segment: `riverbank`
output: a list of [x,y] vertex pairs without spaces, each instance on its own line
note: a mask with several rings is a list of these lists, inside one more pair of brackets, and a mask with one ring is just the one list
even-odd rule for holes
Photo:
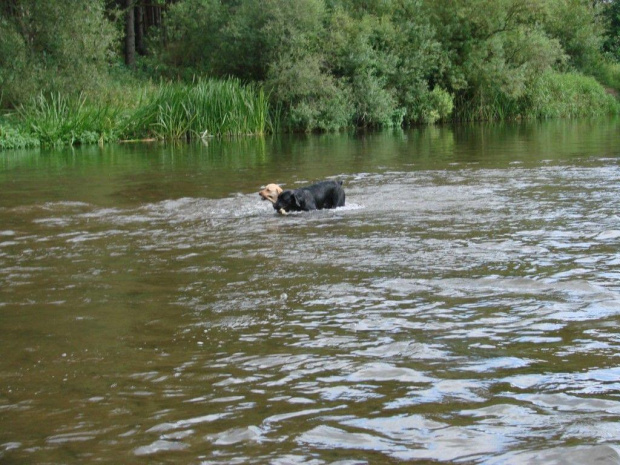
[[102,144],[119,141],[151,139],[162,140],[186,140],[215,137],[229,137],[265,134],[274,130],[269,118],[269,108],[266,96],[263,90],[253,85],[244,85],[237,79],[216,80],[212,79],[197,79],[192,84],[172,83],[163,83],[128,90],[124,99],[107,96],[97,101],[82,94],[74,98],[57,93],[46,95],[41,93],[13,112],[5,114],[0,120],[0,149],[70,146],[86,144]]
[[[293,126],[269,100],[264,90],[258,85],[244,85],[236,78],[222,80],[212,79],[197,79],[189,84],[164,82],[139,88],[129,87],[123,97],[98,95],[98,101],[81,94],[74,98],[57,93],[46,95],[41,93],[14,111],[0,117],[0,150],[97,144],[136,140],[191,140],[221,137],[253,136],[290,130]],[[620,100],[593,78],[576,73],[550,72],[545,73],[520,97],[511,99],[493,92],[477,94],[473,99],[455,101],[451,95],[443,93],[426,111],[430,115],[437,115],[428,122],[569,118],[589,117],[620,113]],[[355,127],[356,123],[352,117],[332,127],[336,131]],[[445,112],[446,105],[455,111]]]
[[589,117],[620,112],[618,101],[611,93],[620,90],[620,1],[602,2],[551,0],[532,4],[518,0],[499,2],[464,0],[459,2],[413,1],[352,2],[344,0],[289,0],[223,2],[208,0],[170,0],[158,2],[127,2],[95,0],[77,0],[67,3],[15,0],[0,8],[0,109],[13,112],[0,120],[0,148],[97,144],[130,139],[185,140],[285,132],[335,132],[354,128],[383,129],[451,122]]

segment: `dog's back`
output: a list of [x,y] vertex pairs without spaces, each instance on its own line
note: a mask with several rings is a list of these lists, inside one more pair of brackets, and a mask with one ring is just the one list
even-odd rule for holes
[[328,209],[345,206],[345,193],[342,187],[342,181],[324,181],[301,189],[310,191],[317,209]]
[[329,209],[345,206],[345,194],[342,185],[342,181],[323,181],[312,185],[294,190],[283,191],[278,197],[274,205],[274,209],[282,214],[292,211],[308,211],[320,209]]

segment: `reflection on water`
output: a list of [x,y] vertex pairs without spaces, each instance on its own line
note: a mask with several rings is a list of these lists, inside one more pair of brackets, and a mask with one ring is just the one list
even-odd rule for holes
[[[55,154],[0,154],[0,184],[5,193],[0,202],[0,380],[0,460],[9,463],[395,463],[400,461],[511,464],[620,464],[619,272],[620,148],[616,121],[503,127],[433,128],[396,134],[348,135],[216,144],[206,147],[140,146]],[[256,195],[260,186],[273,181],[292,186],[328,177],[344,179],[348,206],[336,210],[279,216]]]

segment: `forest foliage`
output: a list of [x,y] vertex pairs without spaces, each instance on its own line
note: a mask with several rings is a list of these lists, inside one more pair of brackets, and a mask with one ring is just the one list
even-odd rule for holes
[[[223,100],[234,87],[239,104],[248,108],[247,95],[264,103],[258,129],[243,128],[240,132],[337,130],[348,127],[389,127],[443,121],[567,117],[618,112],[617,91],[620,87],[620,0],[149,0],[5,0],[0,8],[0,106],[20,110],[0,121],[0,144],[15,127],[26,122],[31,136],[43,109],[72,104],[90,118],[102,120],[82,132],[99,141],[123,137],[184,137],[209,132],[196,124],[208,117],[197,113],[215,109],[192,99],[219,80]],[[179,118],[182,112],[189,114],[188,131],[172,131],[164,136],[166,105],[181,109],[169,118]],[[82,141],[75,133],[60,137],[64,144]],[[160,121],[137,125],[136,120],[148,114]],[[233,112],[220,118],[244,118]]]

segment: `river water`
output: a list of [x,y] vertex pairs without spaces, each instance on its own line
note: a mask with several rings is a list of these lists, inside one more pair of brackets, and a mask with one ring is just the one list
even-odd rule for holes
[[[364,464],[387,463],[543,464],[620,464],[620,120],[424,128],[402,132],[249,139],[190,145],[131,145],[44,152],[2,152],[0,158],[0,463]],[[334,210],[279,216],[256,192],[271,181],[292,189],[322,179],[343,179],[347,206]]]

